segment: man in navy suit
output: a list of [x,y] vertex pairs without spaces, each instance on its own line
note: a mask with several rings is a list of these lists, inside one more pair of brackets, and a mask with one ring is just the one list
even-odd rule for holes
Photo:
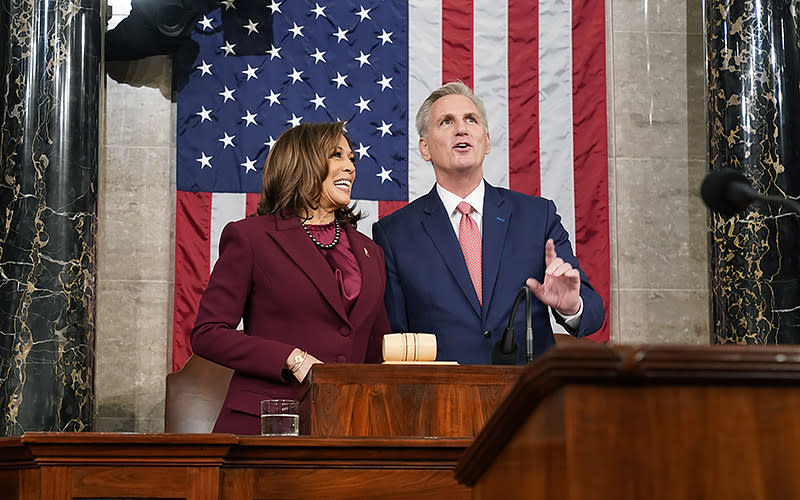
[[[535,356],[556,345],[548,315],[578,338],[601,329],[604,319],[603,302],[581,270],[552,201],[492,186],[483,180],[483,160],[490,150],[486,113],[482,102],[462,82],[451,82],[434,91],[421,106],[416,118],[421,157],[433,165],[436,183],[430,192],[373,225],[373,239],[384,249],[387,274],[385,301],[393,331],[435,333],[438,345],[437,359],[457,361],[463,364],[491,364],[493,347],[505,330],[514,300],[521,287],[527,286],[533,294],[532,317]],[[525,347],[525,317],[522,306],[515,322],[515,336],[521,352],[513,362],[523,363]]]

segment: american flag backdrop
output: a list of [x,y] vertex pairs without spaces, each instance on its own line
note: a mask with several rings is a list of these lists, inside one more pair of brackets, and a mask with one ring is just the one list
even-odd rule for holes
[[[608,308],[610,291],[604,20],[604,0],[225,0],[201,18],[191,36],[200,49],[179,89],[177,101],[177,186],[173,347],[173,369],[179,369],[190,355],[189,337],[199,301],[217,256],[217,241],[224,225],[254,212],[260,195],[261,172],[271,143],[287,128],[302,122],[344,120],[355,150],[358,170],[353,195],[367,217],[358,228],[368,234],[374,221],[429,191],[435,182],[432,168],[419,157],[414,120],[417,108],[430,92],[444,82],[460,79],[475,90],[487,106],[492,149],[484,164],[485,177],[491,184],[554,199],[582,266]],[[608,321],[594,339],[608,341]]]

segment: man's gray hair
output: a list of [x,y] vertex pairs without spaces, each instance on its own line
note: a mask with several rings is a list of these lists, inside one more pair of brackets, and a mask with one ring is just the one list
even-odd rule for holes
[[431,108],[434,102],[440,98],[449,95],[461,95],[470,99],[475,104],[480,114],[484,127],[488,132],[488,120],[486,110],[484,104],[474,93],[470,88],[460,81],[454,81],[446,84],[433,91],[422,104],[419,109],[416,116],[416,125],[417,131],[420,137],[425,137],[428,131],[428,122]]

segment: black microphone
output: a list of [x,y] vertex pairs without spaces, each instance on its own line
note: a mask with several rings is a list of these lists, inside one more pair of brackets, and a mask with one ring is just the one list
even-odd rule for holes
[[527,286],[522,286],[518,292],[514,300],[509,319],[508,324],[501,339],[495,345],[492,352],[492,363],[498,365],[513,365],[517,363],[519,349],[514,338],[514,322],[520,301],[525,297],[526,337],[526,352],[525,359],[527,363],[533,360],[534,355],[532,323],[531,316],[532,304],[531,293]]
[[701,189],[701,196],[706,205],[713,211],[717,212],[726,217],[730,217],[744,210],[751,204],[756,201],[780,205],[800,214],[800,204],[792,200],[777,196],[771,196],[763,195],[754,190],[746,177],[738,170],[730,168],[721,168],[709,173],[702,182]]

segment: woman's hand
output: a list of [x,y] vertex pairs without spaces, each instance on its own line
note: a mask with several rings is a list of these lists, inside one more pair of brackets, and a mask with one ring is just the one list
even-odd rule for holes
[[322,362],[305,351],[295,348],[290,354],[286,362],[286,366],[297,380],[302,383],[305,379],[313,364],[322,363]]

